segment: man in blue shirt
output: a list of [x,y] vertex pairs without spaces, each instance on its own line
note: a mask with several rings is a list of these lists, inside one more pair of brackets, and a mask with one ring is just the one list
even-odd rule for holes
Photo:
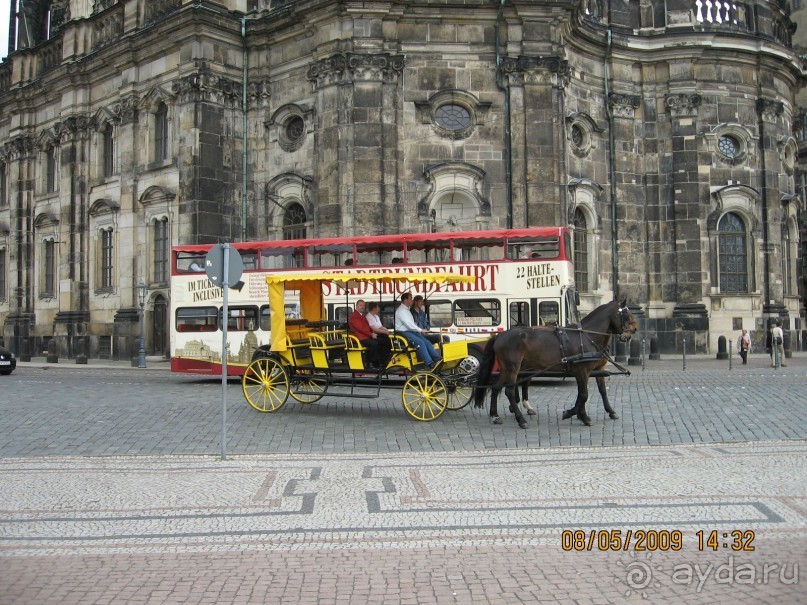
[[425,330],[424,336],[430,343],[437,343],[441,342],[441,335],[430,333],[430,323],[427,315],[425,311],[425,302],[423,296],[417,294],[413,299],[411,310],[412,315],[415,322],[422,330]]
[[440,354],[424,336],[427,330],[418,326],[413,317],[411,309],[413,303],[412,294],[408,292],[401,296],[401,303],[396,310],[395,315],[395,327],[396,333],[400,334],[406,338],[416,349],[418,357],[429,369],[433,368],[441,359]]

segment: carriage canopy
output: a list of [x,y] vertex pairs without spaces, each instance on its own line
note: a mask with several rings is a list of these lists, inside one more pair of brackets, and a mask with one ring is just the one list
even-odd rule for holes
[[284,272],[266,276],[271,316],[271,351],[286,351],[285,290],[295,290],[300,292],[300,306],[302,314],[308,321],[320,321],[325,319],[325,311],[322,287],[324,283],[331,283],[346,291],[356,284],[362,282],[374,282],[383,283],[400,282],[445,284],[454,283],[472,283],[477,279],[473,276],[448,273],[379,273],[357,272],[323,273],[301,272]]

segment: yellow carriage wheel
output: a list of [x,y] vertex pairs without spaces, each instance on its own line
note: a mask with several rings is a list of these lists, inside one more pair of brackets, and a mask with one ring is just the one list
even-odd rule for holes
[[448,399],[446,384],[437,376],[428,372],[412,375],[406,382],[402,390],[402,400],[404,408],[409,415],[416,420],[429,421],[436,419],[445,411]]
[[242,378],[242,390],[249,404],[259,412],[274,412],[284,405],[288,398],[290,387],[288,372],[277,360],[270,358],[262,358],[254,361],[248,366]]
[[306,404],[311,404],[321,399],[326,393],[328,385],[327,378],[321,374],[315,374],[314,371],[307,369],[295,369],[290,377],[291,389],[290,393],[291,397],[300,402]]

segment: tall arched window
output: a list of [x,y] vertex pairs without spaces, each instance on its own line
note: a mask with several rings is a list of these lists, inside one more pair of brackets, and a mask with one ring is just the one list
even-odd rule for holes
[[160,103],[157,108],[154,115],[154,158],[155,162],[160,162],[165,161],[168,157],[168,113],[166,103]]
[[[306,214],[304,209],[300,203],[292,203],[286,209],[283,219],[283,239],[304,239],[306,236]],[[301,254],[295,252],[294,259],[294,266],[299,267],[305,267],[304,259]]]
[[718,224],[718,246],[720,293],[748,293],[748,270],[747,237],[744,222],[738,214],[729,212],[722,217]]
[[114,171],[114,147],[113,128],[112,124],[107,124],[102,133],[103,155],[103,176],[108,177],[112,175]]
[[300,203],[293,203],[286,208],[283,220],[283,239],[304,239],[306,236],[306,214],[304,209]]
[[791,238],[789,224],[784,224],[782,231],[782,265],[783,295],[793,295],[793,267],[791,245]]
[[113,288],[114,252],[114,233],[111,227],[101,230],[100,237],[101,256],[100,279],[100,287],[104,289],[109,289]]
[[575,283],[578,292],[587,292],[589,288],[588,271],[588,256],[587,223],[584,213],[578,207],[574,212],[573,220],[574,236],[574,263]]
[[168,219],[164,217],[153,222],[153,277],[154,281],[160,283],[168,281],[169,249]]

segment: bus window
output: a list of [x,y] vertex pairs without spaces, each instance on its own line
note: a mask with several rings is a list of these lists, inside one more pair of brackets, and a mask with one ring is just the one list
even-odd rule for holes
[[176,313],[175,325],[177,332],[211,332],[216,331],[218,327],[217,320],[218,312],[216,307],[186,307],[184,308],[177,308]]
[[532,236],[530,237],[510,238],[508,248],[508,257],[511,259],[557,259],[560,255],[560,240],[558,236]]
[[565,325],[576,325],[580,323],[579,311],[576,304],[578,296],[577,292],[571,289],[567,289],[564,296]]
[[468,300],[459,300],[454,302],[454,320],[457,327],[486,326],[498,326],[501,322],[501,304],[499,300],[493,299],[470,299]]
[[177,252],[176,257],[176,268],[178,272],[205,272],[205,254]]
[[261,307],[260,312],[259,326],[260,330],[267,331],[271,331],[271,323],[270,308],[267,304]]
[[[407,247],[407,259],[409,263],[440,263],[452,261],[451,246],[451,242],[447,240],[445,241],[432,241],[420,243],[410,243]],[[460,260],[462,259],[456,258],[452,260]]]
[[379,302],[379,315],[382,325],[390,329],[394,328],[395,322],[395,311],[400,303],[401,302]]
[[524,326],[530,326],[529,307],[529,302],[525,301],[516,301],[509,304],[509,327]]
[[452,323],[452,308],[451,301],[445,300],[427,300],[426,305],[426,309],[430,324],[432,328],[438,328],[449,327]]
[[360,266],[369,266],[385,264],[400,263],[404,263],[404,244],[401,242],[378,242],[370,244],[356,243],[356,250],[357,264]]
[[347,306],[334,306],[332,320],[343,324],[347,323],[350,315],[353,311],[353,309]]
[[265,248],[260,250],[260,267],[263,269],[279,269],[302,268],[305,248],[286,247],[288,248]]
[[321,245],[311,246],[310,249],[312,266],[317,267],[336,267],[345,265],[345,260],[350,259],[352,265],[353,252],[353,248],[352,244],[333,244],[329,245]]
[[[228,331],[253,331],[257,329],[259,325],[258,316],[258,308],[255,306],[234,307],[229,305],[228,310],[228,316],[227,327]],[[221,310],[219,313],[219,325],[223,326],[221,319]]]
[[244,266],[244,270],[256,270],[258,267],[258,256],[256,252],[251,252],[245,251],[240,253],[241,258]]
[[539,305],[539,324],[544,325],[557,326],[559,323],[559,303],[556,301],[542,301]]

